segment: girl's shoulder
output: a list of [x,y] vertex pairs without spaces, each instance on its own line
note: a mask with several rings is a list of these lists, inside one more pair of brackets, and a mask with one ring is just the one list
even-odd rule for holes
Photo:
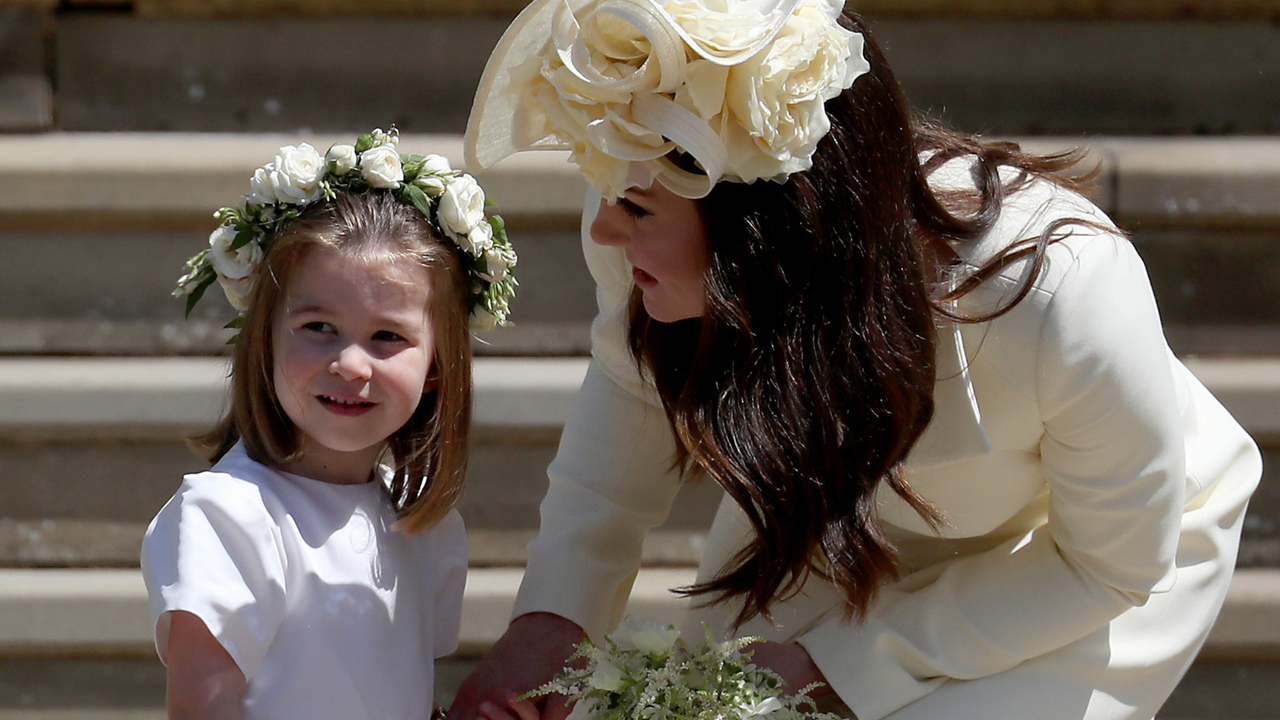
[[182,516],[194,514],[224,518],[243,526],[272,522],[273,510],[279,503],[276,486],[279,482],[278,473],[250,458],[241,445],[237,444],[208,470],[186,475],[175,494],[159,515],[169,512]]

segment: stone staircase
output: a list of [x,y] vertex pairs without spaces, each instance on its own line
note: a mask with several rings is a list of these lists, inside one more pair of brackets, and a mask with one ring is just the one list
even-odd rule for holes
[[[208,236],[212,210],[242,194],[248,174],[283,143],[304,139],[321,148],[369,127],[395,122],[405,133],[402,147],[440,152],[461,163],[460,133],[484,58],[522,0],[0,0],[0,239],[0,446],[0,718],[162,718],[163,669],[153,655],[136,555],[144,526],[185,473],[202,467],[180,440],[218,414],[225,371],[225,308],[208,302],[187,322],[169,292],[181,264]],[[857,6],[877,19],[878,33],[914,101],[966,129],[1020,136],[1036,151],[1085,144],[1103,165],[1098,201],[1132,236],[1151,272],[1172,346],[1263,445],[1268,470],[1247,519],[1240,571],[1209,645],[1161,716],[1168,720],[1280,720],[1280,590],[1280,372],[1280,128],[1280,2],[1270,0],[863,0]],[[577,245],[583,183],[562,155],[547,153],[513,157],[483,177],[522,252],[515,328],[487,332],[476,343],[476,442],[466,503],[472,555],[461,652],[441,666],[440,691],[446,697],[505,625],[558,434],[584,370],[594,293]],[[719,492],[693,484],[648,545],[632,609],[663,618],[679,611],[666,589],[688,581]]]

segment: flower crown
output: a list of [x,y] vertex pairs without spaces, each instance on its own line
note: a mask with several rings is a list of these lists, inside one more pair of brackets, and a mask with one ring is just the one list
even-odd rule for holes
[[[469,168],[485,169],[512,152],[530,149],[567,149],[587,180],[606,198],[616,198],[630,186],[659,179],[672,191],[689,198],[703,197],[721,178],[745,182],[766,179],[782,181],[790,174],[810,168],[818,142],[831,128],[823,105],[871,69],[863,54],[864,38],[838,24],[844,0],[535,0],[504,35],[486,67],[467,130],[466,149]],[[693,157],[702,172],[689,172],[670,161],[673,150]]]
[[[273,161],[256,170],[250,181],[250,190],[237,207],[221,207],[214,215],[222,224],[210,235],[210,246],[188,260],[173,295],[187,297],[187,315],[216,279],[233,308],[243,314],[255,276],[255,271],[278,230],[314,202],[333,199],[339,190],[387,189],[405,203],[417,209],[457,246],[469,284],[468,307],[473,328],[485,329],[508,324],[509,304],[518,286],[512,271],[518,261],[499,215],[485,216],[486,195],[471,175],[452,169],[447,159],[438,155],[401,155],[397,150],[398,132],[393,126],[389,133],[378,129],[359,137],[354,145],[334,144],[323,157],[309,144],[281,147]],[[239,326],[239,317],[228,326]]]

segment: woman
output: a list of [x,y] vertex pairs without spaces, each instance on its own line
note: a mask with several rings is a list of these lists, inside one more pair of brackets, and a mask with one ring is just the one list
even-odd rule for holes
[[[1038,158],[913,122],[900,90],[861,21],[830,1],[740,3],[724,14],[696,2],[617,0],[557,4],[537,1],[513,24],[490,59],[468,130],[469,165],[477,170],[518,149],[563,147],[603,199],[588,203],[586,258],[600,289],[591,368],[563,437],[511,627],[457,694],[454,718],[503,717],[505,701],[552,676],[581,634],[601,635],[617,623],[639,563],[642,535],[663,520],[682,478],[706,474],[726,490],[692,594],[699,618],[726,633],[764,635],[755,657],[796,688],[819,679],[860,719],[1151,718],[1193,660],[1226,594],[1246,502],[1260,475],[1259,452],[1243,430],[1169,352],[1142,264],[1126,239],[1065,174],[1077,155]],[[540,712],[555,719],[565,710],[549,697]]]

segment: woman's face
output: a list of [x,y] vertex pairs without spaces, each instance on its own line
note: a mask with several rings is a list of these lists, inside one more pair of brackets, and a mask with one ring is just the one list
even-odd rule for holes
[[647,189],[632,187],[613,205],[601,199],[598,213],[591,227],[591,235],[596,244],[621,247],[632,269],[633,282],[641,290],[646,313],[659,322],[671,322],[701,316],[705,313],[706,297],[703,277],[707,266],[706,235],[697,202],[672,193],[656,181]]

